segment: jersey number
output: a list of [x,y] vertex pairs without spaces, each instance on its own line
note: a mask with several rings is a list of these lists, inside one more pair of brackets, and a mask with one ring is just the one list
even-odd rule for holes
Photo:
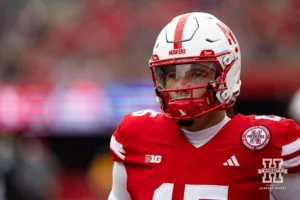
[[[214,200],[216,199],[221,200],[227,200],[228,198],[228,186],[210,185],[193,185],[187,184],[185,185],[184,196],[184,200],[197,200],[201,199]],[[170,183],[163,183],[159,188],[155,190],[154,195],[152,200],[172,200],[172,199],[174,184]]]
[[136,117],[137,116],[143,116],[147,114],[148,113],[150,113],[150,117],[154,118],[159,114],[161,114],[157,112],[152,110],[140,110],[142,111],[137,111],[132,113],[132,116]]
[[266,115],[263,115],[259,116],[255,116],[255,119],[263,119],[268,120],[275,121],[279,122],[281,119],[281,117],[272,115],[268,116]]

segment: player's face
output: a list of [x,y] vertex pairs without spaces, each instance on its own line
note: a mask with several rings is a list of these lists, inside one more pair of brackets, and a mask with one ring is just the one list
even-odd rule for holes
[[[211,63],[207,62],[209,63],[204,63],[184,64],[168,66],[165,70],[165,89],[178,89],[189,88],[206,85],[210,81],[215,80],[216,76],[217,67],[216,67],[215,63]],[[198,98],[202,96],[206,90],[206,88],[198,88],[200,89],[186,90],[182,90],[178,91],[170,92],[169,93],[171,100],[187,98],[191,98],[191,90],[193,93],[193,97]]]

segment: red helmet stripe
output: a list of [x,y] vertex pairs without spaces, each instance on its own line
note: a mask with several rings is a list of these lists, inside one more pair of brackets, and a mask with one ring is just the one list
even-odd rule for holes
[[228,33],[231,38],[234,42],[235,45],[236,43],[236,41],[234,37],[232,32],[229,30],[228,29]]
[[[176,26],[174,37],[174,41],[181,41],[182,39],[184,27],[187,20],[190,14],[190,13],[188,14],[184,14],[186,15],[181,16]],[[174,42],[174,49],[181,49],[182,47],[182,42]]]

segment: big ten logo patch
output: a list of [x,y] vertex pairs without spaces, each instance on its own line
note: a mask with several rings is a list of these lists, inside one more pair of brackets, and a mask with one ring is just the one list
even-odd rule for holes
[[161,163],[162,157],[163,156],[157,155],[145,155],[145,163]]

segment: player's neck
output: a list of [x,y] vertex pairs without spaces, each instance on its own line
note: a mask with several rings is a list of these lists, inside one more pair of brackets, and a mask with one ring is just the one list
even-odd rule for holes
[[223,120],[226,114],[225,115],[225,111],[214,111],[216,112],[212,112],[200,117],[194,119],[192,126],[184,126],[180,127],[188,131],[193,132],[200,131],[209,128],[218,124]]

